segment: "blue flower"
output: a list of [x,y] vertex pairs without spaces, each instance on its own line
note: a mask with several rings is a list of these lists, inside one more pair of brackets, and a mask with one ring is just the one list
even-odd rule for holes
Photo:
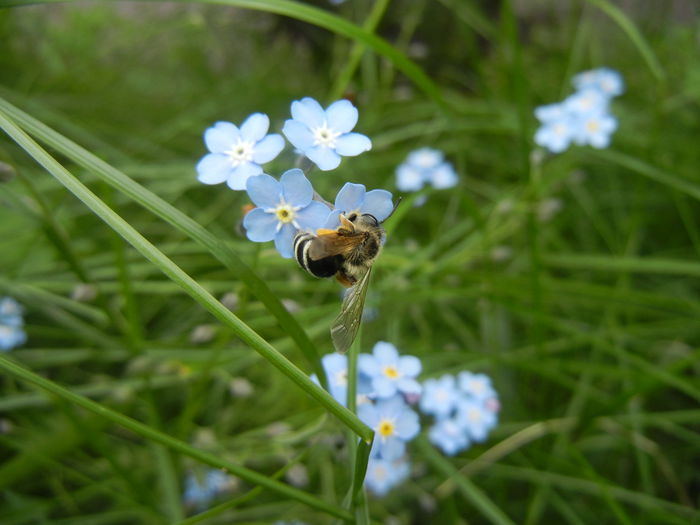
[[476,374],[466,371],[458,373],[458,381],[460,390],[468,395],[475,400],[484,401],[484,400],[497,397],[495,390],[493,389],[491,380],[486,374]]
[[[325,355],[322,359],[322,364],[327,376],[330,392],[334,399],[344,406],[347,406],[348,367],[347,360],[347,355],[343,354],[334,353]],[[364,401],[371,392],[371,385],[369,379],[360,373],[358,377],[357,387],[358,405]],[[316,375],[312,374],[311,379],[318,384],[320,384]]]
[[457,417],[473,441],[478,442],[483,442],[492,428],[497,424],[497,414],[495,410],[489,409],[486,403],[470,399],[464,399],[459,401],[457,412]]
[[358,119],[358,111],[349,100],[340,100],[333,103],[324,110],[320,104],[312,98],[306,97],[299,101],[294,101],[291,106],[292,119],[288,119],[285,123],[282,131],[291,143],[323,171],[335,169],[340,163],[341,156],[355,156],[371,149],[371,142],[369,138],[362,134],[350,132],[356,124]]
[[451,456],[467,448],[470,443],[468,434],[463,425],[455,416],[438,420],[429,431],[429,440],[446,454]]
[[625,88],[623,79],[619,72],[609,68],[602,67],[595,69],[579,73],[573,77],[572,82],[577,90],[592,89],[598,90],[606,96],[609,97],[619,96],[623,93]]
[[254,113],[245,120],[240,128],[229,122],[219,122],[205,131],[204,138],[205,143],[210,152],[201,159],[197,165],[198,181],[207,184],[218,184],[224,182],[233,190],[244,190],[249,177],[263,173],[261,165],[274,159],[284,149],[284,140],[280,134],[267,134],[269,127],[269,119],[267,115],[260,113]]
[[378,496],[383,496],[393,488],[401,483],[409,477],[410,471],[410,465],[404,458],[392,461],[375,457],[369,459],[365,480],[365,484],[369,490]]
[[23,328],[24,322],[22,316],[23,310],[21,306],[17,301],[10,297],[2,297],[0,300],[0,351],[7,351],[12,349],[25,343],[27,339],[26,333]]
[[574,140],[578,145],[588,145],[599,149],[608,147],[613,133],[617,128],[617,119],[612,115],[603,111],[589,114],[583,118],[575,133]]
[[546,148],[550,151],[556,153],[562,152],[568,148],[573,140],[576,133],[576,121],[568,111],[563,103],[540,106],[535,109],[535,116],[539,119],[542,124],[535,134],[535,143]]
[[358,361],[358,368],[363,374],[370,378],[374,394],[380,398],[390,398],[398,393],[420,395],[422,386],[414,379],[421,372],[421,361],[415,356],[400,356],[395,346],[386,342],[377,342],[373,349],[373,355],[361,354]]
[[208,469],[204,476],[198,476],[191,472],[187,476],[185,480],[185,488],[183,496],[184,503],[189,506],[201,509],[206,508],[210,502],[233,487],[234,481],[231,476],[222,471],[214,469]]
[[415,437],[420,429],[418,415],[405,403],[401,397],[397,396],[386,400],[382,399],[373,404],[363,404],[358,407],[358,417],[376,432],[372,451],[373,455],[377,455],[387,460],[393,460],[403,456],[405,449],[405,443]]
[[414,151],[409,154],[405,162],[398,166],[396,172],[397,189],[407,192],[418,191],[426,184],[430,184],[437,189],[445,189],[455,186],[459,180],[451,163],[445,161],[443,153],[438,150],[425,147]]
[[276,248],[283,257],[290,259],[293,255],[293,238],[299,230],[314,232],[326,222],[330,210],[326,205],[313,200],[313,187],[300,169],[290,169],[283,174],[279,182],[269,175],[264,174],[250,177],[247,182],[246,188],[249,196],[257,207],[246,214],[243,223],[248,238],[255,242],[266,242],[274,239]]
[[420,401],[420,408],[424,413],[433,415],[439,418],[449,417],[455,409],[460,398],[460,394],[456,387],[456,384],[454,376],[447,374],[438,379],[430,379],[425,381],[423,385],[423,394]]
[[358,214],[371,214],[380,222],[384,221],[391,213],[393,210],[392,194],[385,190],[377,189],[366,192],[365,186],[361,184],[347,183],[340,190],[335,199],[334,209],[328,217],[325,228],[334,229],[340,225],[339,215],[342,213],[346,215],[350,214],[354,212]]

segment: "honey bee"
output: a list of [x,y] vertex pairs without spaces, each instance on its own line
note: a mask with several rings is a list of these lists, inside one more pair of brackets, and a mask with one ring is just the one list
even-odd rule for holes
[[336,230],[320,229],[315,233],[299,232],[294,239],[294,254],[297,261],[302,268],[314,276],[323,278],[335,276],[340,283],[349,289],[344,298],[341,309],[331,328],[331,335],[336,351],[345,353],[354,340],[359,328],[372,266],[381,251],[386,235],[381,223],[372,215],[353,212],[347,215],[340,214],[340,225]]

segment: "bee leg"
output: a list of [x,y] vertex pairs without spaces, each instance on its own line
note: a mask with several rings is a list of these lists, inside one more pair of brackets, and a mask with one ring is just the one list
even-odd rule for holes
[[341,284],[346,287],[350,287],[354,285],[356,281],[350,277],[344,272],[340,269],[335,275],[337,281]]
[[351,222],[342,214],[340,214],[339,217],[341,224],[341,228],[353,232],[355,231],[355,225]]

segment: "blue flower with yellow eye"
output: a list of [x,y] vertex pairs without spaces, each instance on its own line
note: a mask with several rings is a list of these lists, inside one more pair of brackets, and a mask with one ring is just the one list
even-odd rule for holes
[[619,96],[623,93],[625,88],[623,79],[619,72],[607,67],[603,67],[579,73],[573,77],[572,82],[577,90],[592,89],[598,90],[607,97]]
[[25,343],[27,339],[26,333],[23,327],[24,323],[22,315],[24,310],[19,303],[14,299],[10,297],[2,297],[0,300],[0,351],[7,351],[12,349]]
[[300,169],[290,169],[283,174],[279,181],[266,174],[258,175],[249,178],[246,187],[249,196],[257,207],[246,214],[243,223],[248,238],[255,242],[265,242],[274,240],[276,248],[283,257],[290,259],[293,255],[293,240],[298,231],[314,232],[325,224],[330,210],[326,205],[313,199],[313,187]]
[[380,341],[373,347],[373,354],[360,354],[358,361],[358,369],[366,376],[370,378],[373,392],[378,398],[389,398],[399,393],[410,395],[421,395],[421,386],[415,379],[421,370],[421,361],[415,356],[400,356],[395,346],[389,343]]
[[371,453],[387,460],[395,460],[404,454],[406,442],[412,440],[418,433],[420,429],[418,415],[398,395],[389,399],[380,399],[374,404],[363,404],[358,407],[358,417],[366,424],[375,431],[375,437]]
[[400,191],[409,192],[419,191],[426,183],[437,189],[445,189],[455,186],[458,182],[457,174],[452,164],[444,159],[444,155],[440,150],[425,147],[411,152],[403,163],[396,168],[396,181],[397,187]]
[[455,416],[438,420],[430,429],[428,435],[431,442],[446,454],[451,456],[467,448],[470,442],[468,434],[465,430],[464,426]]
[[423,393],[420,402],[420,408],[424,413],[433,415],[440,418],[449,416],[454,410],[460,397],[460,394],[456,386],[456,382],[454,376],[447,374],[438,379],[429,379],[424,382],[423,387]]
[[324,171],[335,169],[340,163],[342,156],[356,156],[371,149],[371,142],[369,138],[362,134],[351,132],[358,120],[358,111],[349,100],[340,100],[333,103],[325,109],[315,100],[309,96],[298,101],[294,101],[291,106],[292,119],[288,119],[285,123],[282,131],[289,141],[302,153]]
[[387,190],[377,189],[367,192],[365,186],[361,184],[346,183],[337,194],[335,201],[334,209],[328,216],[325,228],[334,229],[340,226],[339,216],[341,213],[347,216],[353,213],[360,214],[369,214],[373,216],[381,223],[390,215],[394,207],[392,199],[392,194]]
[[[343,354],[333,353],[324,356],[321,361],[328,380],[329,391],[336,401],[345,406],[347,405],[348,368],[347,355]],[[358,374],[357,391],[357,405],[361,404],[371,393],[371,384],[369,378],[362,374]],[[319,385],[320,383],[316,375],[314,373],[310,378]]]
[[269,127],[269,119],[267,115],[260,113],[254,113],[247,118],[239,128],[231,122],[219,122],[205,131],[204,138],[205,143],[210,152],[201,159],[196,167],[199,181],[205,184],[218,184],[224,182],[233,190],[244,190],[249,177],[263,173],[261,165],[274,159],[284,148],[284,140],[280,134],[267,134]]

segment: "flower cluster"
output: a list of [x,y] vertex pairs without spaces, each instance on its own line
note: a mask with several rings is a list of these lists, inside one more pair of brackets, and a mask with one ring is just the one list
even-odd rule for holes
[[567,149],[572,142],[579,145],[590,145],[596,148],[604,148],[609,145],[611,136],[617,127],[617,120],[609,111],[610,100],[624,92],[624,83],[620,74],[610,68],[601,68],[576,74],[572,81],[577,91],[562,102],[537,107],[534,114],[541,124],[535,135],[535,143],[557,154]]
[[497,415],[500,408],[497,395],[491,384],[490,378],[483,374],[473,374],[463,370],[457,377],[448,374],[436,379],[429,379],[424,384],[424,391],[420,401],[420,410],[435,417],[436,422],[429,430],[429,440],[447,455],[453,455],[468,448],[473,442],[479,443],[484,441],[490,431],[497,424]]
[[[253,113],[239,127],[229,122],[219,122],[205,131],[204,140],[210,152],[197,163],[198,180],[206,184],[218,184],[224,182],[233,190],[246,190],[256,207],[245,216],[243,223],[248,238],[255,242],[274,241],[278,251],[285,258],[293,257],[293,239],[299,231],[313,232],[321,228],[338,228],[339,214],[354,211],[371,214],[380,222],[389,216],[393,208],[392,194],[384,190],[367,191],[363,185],[347,183],[336,196],[334,210],[316,194],[303,171],[296,168],[285,171],[279,181],[263,172],[262,164],[274,160],[284,148],[284,138],[277,134],[267,134],[270,122],[268,116],[261,113]],[[336,101],[324,109],[316,100],[306,97],[291,103],[291,119],[287,119],[281,131],[297,151],[325,171],[337,168],[343,156],[355,156],[371,149],[371,140],[364,135],[352,132],[358,120],[358,111],[349,100]]]
[[205,509],[211,502],[219,496],[229,491],[234,486],[235,482],[234,478],[222,471],[214,469],[210,469],[205,472],[203,476],[198,476],[193,472],[189,472],[185,480],[185,488],[183,498],[185,505],[201,510]]
[[23,311],[22,307],[17,301],[10,297],[2,297],[0,300],[0,351],[8,351],[25,343],[27,338],[26,334],[23,327],[24,323],[22,315]]
[[[437,422],[429,431],[430,441],[449,456],[467,448],[473,442],[483,442],[496,423],[499,406],[497,396],[488,377],[482,374],[460,373],[458,377],[450,376],[428,380],[421,385],[417,380],[422,368],[421,362],[416,356],[401,356],[395,346],[386,342],[377,342],[371,354],[359,354],[358,361],[357,396],[358,417],[375,431],[375,438],[368,465],[365,483],[374,494],[382,496],[409,477],[410,467],[405,446],[420,432],[420,422],[415,407],[425,414],[434,416]],[[321,360],[328,378],[330,394],[346,407],[348,378],[347,355],[329,354]],[[318,383],[317,377],[311,377]]]
[[445,160],[442,151],[426,147],[410,152],[405,161],[396,168],[396,185],[399,190],[405,192],[413,192],[421,190],[427,183],[438,189],[443,189],[454,187],[458,181],[457,175],[452,164]]

